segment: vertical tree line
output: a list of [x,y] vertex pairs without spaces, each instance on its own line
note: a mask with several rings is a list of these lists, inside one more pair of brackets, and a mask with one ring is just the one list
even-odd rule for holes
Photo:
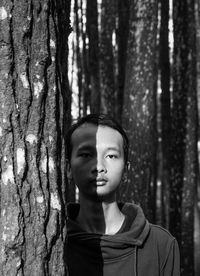
[[156,39],[157,31],[157,1],[143,1],[142,4],[131,3],[130,10],[129,30],[128,45],[124,94],[124,106],[122,116],[123,125],[127,131],[131,143],[129,160],[130,159],[131,166],[128,183],[123,184],[122,198],[140,203],[145,211],[146,214],[152,212],[148,207],[150,198],[148,197],[150,189],[153,184],[152,176],[155,148],[155,110],[156,100],[154,86],[156,79],[156,75],[154,75]]
[[170,60],[169,37],[169,21],[170,15],[169,4],[169,0],[161,0],[160,3],[160,41],[159,54],[160,76],[160,83],[162,92],[160,97],[161,111],[161,134],[162,144],[161,142],[162,147],[161,151],[162,157],[162,177],[161,184],[162,182],[161,193],[161,217],[162,223],[165,227],[169,227],[169,219],[168,215],[169,211],[169,200],[170,178],[170,147],[169,138],[171,134],[171,106],[170,83],[171,78],[170,75]]
[[177,236],[181,249],[181,255],[183,256],[185,265],[182,270],[182,275],[194,275],[194,259],[193,255],[194,249],[193,235],[194,231],[194,209],[195,195],[197,180],[197,125],[197,106],[196,83],[196,55],[195,24],[194,1],[183,1],[179,2],[175,1],[173,5],[174,15],[173,19],[174,23],[174,42],[173,87],[172,128],[171,153],[171,182],[170,227],[171,232]]

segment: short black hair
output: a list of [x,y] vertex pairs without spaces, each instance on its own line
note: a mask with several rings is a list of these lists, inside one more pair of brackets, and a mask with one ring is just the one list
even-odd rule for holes
[[124,156],[125,162],[126,164],[128,161],[128,160],[129,140],[124,130],[120,124],[114,119],[108,115],[106,114],[89,114],[84,117],[80,118],[76,123],[71,126],[67,132],[66,137],[67,158],[70,162],[72,152],[72,148],[71,137],[74,131],[80,127],[82,125],[86,123],[89,123],[98,126],[98,125],[107,126],[112,128],[116,130],[122,135],[123,139]]

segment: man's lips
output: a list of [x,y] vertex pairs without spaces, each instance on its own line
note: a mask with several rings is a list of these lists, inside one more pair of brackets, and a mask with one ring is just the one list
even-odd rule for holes
[[108,180],[105,178],[94,178],[96,179],[92,179],[91,182],[96,183],[97,186],[104,186],[107,182]]
[[97,180],[96,183],[97,186],[102,186],[106,185],[106,182],[108,181],[104,180]]

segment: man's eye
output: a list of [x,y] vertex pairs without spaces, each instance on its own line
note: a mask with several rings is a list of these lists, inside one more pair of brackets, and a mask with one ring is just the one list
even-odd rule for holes
[[89,153],[81,153],[78,155],[84,158],[92,157],[91,156],[91,154]]
[[114,154],[110,154],[106,156],[110,159],[116,159],[117,157],[118,156]]

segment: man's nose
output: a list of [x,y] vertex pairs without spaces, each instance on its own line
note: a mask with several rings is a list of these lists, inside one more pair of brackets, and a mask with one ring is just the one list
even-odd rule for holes
[[104,158],[98,157],[97,160],[96,166],[96,170],[98,173],[107,172],[106,166]]

